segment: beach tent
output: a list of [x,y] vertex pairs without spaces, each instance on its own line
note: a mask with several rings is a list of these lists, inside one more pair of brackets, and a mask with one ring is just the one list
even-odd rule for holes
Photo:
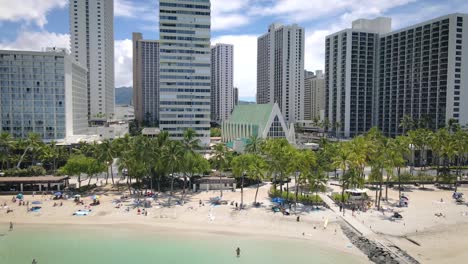
[[18,199],[22,200],[23,199],[23,195],[24,194],[20,193],[15,197]]
[[41,204],[43,203],[39,201],[33,201],[32,204],[36,205]]
[[272,202],[282,204],[280,203],[284,203],[284,199],[283,198],[275,197],[276,198],[272,198]]
[[55,191],[54,196],[60,196],[63,194],[60,192],[56,192]]

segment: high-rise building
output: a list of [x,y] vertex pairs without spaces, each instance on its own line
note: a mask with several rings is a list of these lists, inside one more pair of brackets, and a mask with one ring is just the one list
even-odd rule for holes
[[114,31],[113,27],[114,19],[114,15],[113,0],[70,0],[69,5],[70,29],[70,44],[73,57],[82,65],[88,68],[88,79],[87,89],[88,103],[88,115],[90,121],[110,119],[114,112],[115,94],[114,77]]
[[326,116],[332,125],[338,123],[331,131],[337,131],[339,135],[352,136],[365,132],[373,126],[378,126],[386,136],[395,136],[403,133],[403,128],[399,126],[403,117],[407,115],[429,129],[437,129],[445,126],[451,118],[462,125],[468,125],[468,107],[461,103],[468,98],[468,77],[464,78],[463,72],[468,71],[468,46],[464,44],[468,41],[468,15],[456,13],[440,17],[395,31],[391,31],[391,20],[387,18],[377,18],[373,20],[361,19],[353,22],[353,28],[344,30],[328,36],[326,40],[325,80],[326,84]]
[[304,119],[304,29],[295,24],[289,26],[285,26],[278,24],[271,24],[267,33],[258,38],[257,47],[257,104],[273,103],[277,102],[285,119],[289,122],[293,122]]
[[234,105],[234,101],[233,94],[234,90],[233,83],[233,45],[229,44],[221,44],[219,43],[211,48],[211,121],[219,124],[223,121],[229,119]]
[[159,6],[160,46],[160,108],[159,119],[160,129],[168,131],[172,139],[182,139],[184,131],[189,128],[193,128],[203,144],[208,146],[210,138],[210,95],[211,83],[210,26],[211,22],[210,11],[210,0],[189,1],[179,0],[161,0]]
[[379,45],[378,86],[377,103],[375,111],[377,124],[384,134],[390,136],[394,136],[404,133],[403,129],[400,125],[403,116],[407,115],[431,129],[437,129],[445,126],[450,119],[456,120],[460,125],[468,125],[468,75],[463,73],[468,73],[468,14],[450,14],[385,34],[380,35]]
[[239,103],[239,92],[237,87],[234,87],[234,98],[233,103],[234,101],[234,106],[237,106]]
[[159,116],[159,45],[159,41],[155,40],[144,40],[141,33],[133,33],[133,100],[135,115],[135,119],[148,126],[154,126],[158,124]]
[[325,48],[325,92],[326,96],[325,107],[325,119],[329,121],[331,125],[331,131],[337,136],[351,137],[365,132],[373,126],[373,121],[372,116],[374,96],[374,87],[376,82],[375,70],[376,66],[378,34],[388,33],[391,29],[391,19],[381,17],[371,20],[362,19],[352,22],[354,27],[337,32],[326,37]]
[[84,135],[88,133],[87,99],[87,70],[66,53],[65,49],[48,48],[46,52],[26,51],[0,51],[0,121],[1,125],[0,132],[8,132],[15,138],[25,138],[30,133],[37,133],[44,141],[60,140],[73,135]]
[[306,71],[305,76],[304,85],[305,89],[304,102],[304,120],[322,120],[324,115],[325,105],[325,83],[323,71],[317,70],[315,73]]

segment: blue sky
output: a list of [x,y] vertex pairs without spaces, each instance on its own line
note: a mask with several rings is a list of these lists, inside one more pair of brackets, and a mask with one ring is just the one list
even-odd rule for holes
[[[305,66],[307,70],[323,69],[324,38],[327,35],[350,26],[352,21],[359,18],[373,18],[379,16],[387,16],[392,18],[392,28],[396,29],[443,15],[456,12],[468,13],[468,0],[291,0],[212,0],[212,44],[220,42],[234,44],[235,50],[234,84],[239,88],[241,98],[254,98],[256,87],[256,39],[267,30],[268,25],[274,22],[279,22],[285,24],[296,23],[305,28],[306,38]],[[68,17],[68,0],[0,0],[0,49],[20,49],[39,50],[43,47],[49,46],[68,47],[69,22]],[[132,85],[131,32],[142,32],[145,38],[158,39],[158,0],[114,0],[114,13],[116,86],[128,86]]]

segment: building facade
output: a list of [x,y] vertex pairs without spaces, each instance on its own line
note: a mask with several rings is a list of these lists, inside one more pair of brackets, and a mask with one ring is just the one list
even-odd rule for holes
[[326,117],[331,124],[331,132],[348,137],[366,132],[373,126],[378,126],[386,136],[397,136],[404,132],[400,124],[404,116],[408,116],[429,129],[438,129],[445,126],[451,118],[463,126],[468,126],[468,107],[461,102],[468,99],[468,79],[462,73],[467,71],[468,49],[466,44],[468,40],[467,27],[468,15],[456,13],[440,17],[395,31],[391,31],[391,20],[387,18],[377,18],[373,20],[361,19],[353,22],[353,28],[344,30],[326,37],[325,83],[326,87]]
[[211,121],[219,124],[224,120],[229,119],[234,105],[233,67],[233,58],[234,46],[230,44],[221,44],[219,43],[211,48]]
[[325,48],[325,118],[330,124],[331,131],[335,136],[342,137],[351,137],[368,131],[373,125],[374,90],[376,79],[375,73],[377,53],[378,34],[387,33],[391,31],[391,19],[382,17],[371,20],[362,19],[354,21],[352,29],[346,29],[330,35],[326,37]]
[[182,139],[184,131],[189,128],[193,128],[204,146],[209,144],[210,130],[211,79],[210,28],[211,21],[209,0],[199,0],[195,2],[189,2],[181,0],[161,0],[159,6],[160,50],[160,101],[159,124],[161,129],[169,132],[171,139]]
[[159,116],[159,57],[159,41],[153,40],[144,40],[141,33],[133,33],[133,100],[135,115],[135,120],[148,126],[155,126],[158,124]]
[[451,14],[382,35],[379,40],[378,91],[376,101],[377,105],[375,110],[377,124],[384,134],[390,136],[394,136],[404,133],[403,129],[400,125],[403,116],[408,115],[414,120],[424,121],[426,127],[430,129],[438,129],[445,126],[450,119],[456,120],[459,124],[464,125],[468,124],[468,76],[462,73],[468,73],[468,14]]
[[70,44],[73,57],[82,65],[88,69],[87,85],[88,109],[89,120],[106,120],[111,118],[114,112],[115,95],[114,74],[114,15],[113,0],[70,0],[69,5],[70,29]]
[[234,99],[234,106],[237,106],[239,103],[239,92],[237,87],[234,87],[234,97],[233,95]]
[[[317,70],[314,75],[309,78],[305,78],[305,84],[306,90],[310,88],[310,107],[305,106],[306,109],[305,112],[310,114],[310,120],[322,120],[322,122],[324,118],[325,104],[325,83],[323,71]],[[307,96],[304,97],[307,99]]]
[[88,133],[87,97],[87,70],[66,53],[65,49],[51,48],[44,52],[22,51],[0,51],[0,121],[1,125],[0,132],[8,132],[15,138],[25,138],[30,133],[37,133],[44,141],[58,140],[75,135],[84,135]]
[[295,24],[290,26],[285,26],[278,24],[271,24],[267,33],[259,37],[257,43],[257,104],[273,103],[277,102],[287,122],[293,122],[304,119],[304,29]]

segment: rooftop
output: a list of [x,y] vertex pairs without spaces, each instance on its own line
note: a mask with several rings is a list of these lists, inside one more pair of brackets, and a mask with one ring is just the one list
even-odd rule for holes
[[70,178],[67,176],[34,176],[32,177],[0,177],[0,184],[3,183],[17,183],[15,184],[22,183],[54,183],[61,182]]

